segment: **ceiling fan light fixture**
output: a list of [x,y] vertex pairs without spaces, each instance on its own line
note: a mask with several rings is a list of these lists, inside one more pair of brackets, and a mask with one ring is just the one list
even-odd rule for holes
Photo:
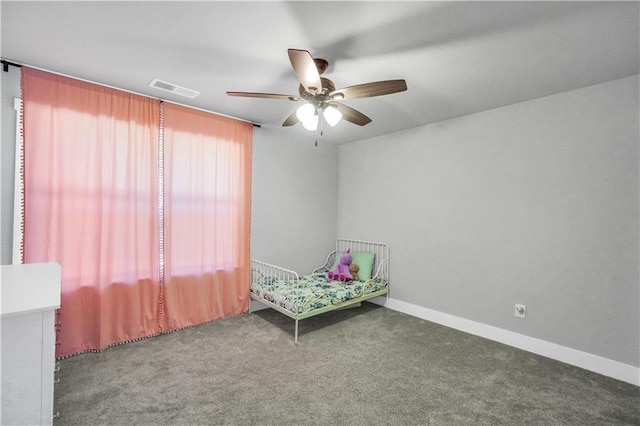
[[333,81],[320,75],[327,71],[328,61],[318,58],[313,58],[309,51],[301,49],[287,49],[291,65],[299,83],[298,88],[299,96],[269,93],[241,92],[227,92],[228,96],[248,97],[272,99],[281,99],[303,103],[285,119],[281,126],[289,127],[301,122],[305,129],[313,131],[319,127],[321,136],[324,128],[324,120],[329,126],[334,126],[342,120],[361,126],[369,124],[373,120],[357,110],[338,101],[375,97],[397,93],[407,90],[406,80],[401,79],[377,81],[354,85],[337,89]]
[[296,114],[297,118],[303,123],[310,119],[315,115],[316,115],[316,110],[315,106],[310,103],[305,103],[297,109]]
[[325,119],[330,126],[333,127],[340,121],[342,117],[342,113],[336,108],[332,106],[327,106],[324,110],[323,114]]
[[310,131],[314,131],[317,129],[319,120],[319,116],[315,113],[314,115],[307,119],[302,122],[304,128]]

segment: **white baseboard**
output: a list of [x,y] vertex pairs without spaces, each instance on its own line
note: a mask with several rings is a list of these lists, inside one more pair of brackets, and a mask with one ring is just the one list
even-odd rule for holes
[[378,297],[369,301],[385,307],[432,322],[498,342],[559,361],[638,386],[640,386],[640,368],[602,357],[542,340],[481,323],[422,307],[390,298]]

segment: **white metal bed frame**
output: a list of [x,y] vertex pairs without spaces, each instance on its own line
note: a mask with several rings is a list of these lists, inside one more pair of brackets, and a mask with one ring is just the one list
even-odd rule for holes
[[[336,242],[336,250],[329,253],[323,265],[314,269],[312,273],[325,272],[332,268],[336,255],[350,249],[351,253],[360,252],[370,252],[375,253],[372,278],[378,277],[389,278],[389,248],[387,244],[383,243],[350,239],[338,238]],[[373,298],[386,295],[388,297],[388,286],[384,289],[346,301],[304,313],[294,313],[279,306],[257,295],[250,293],[251,298],[295,320],[294,343],[298,343],[298,321],[335,310],[352,306]],[[257,260],[251,259],[251,284],[266,278],[274,278],[278,280],[299,279],[299,275],[295,271]]]

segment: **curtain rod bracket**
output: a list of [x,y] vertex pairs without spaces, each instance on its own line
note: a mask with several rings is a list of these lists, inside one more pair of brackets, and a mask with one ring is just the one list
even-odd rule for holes
[[1,60],[0,62],[2,63],[4,72],[8,72],[9,66],[14,66],[19,68],[23,66],[22,65],[4,60]]

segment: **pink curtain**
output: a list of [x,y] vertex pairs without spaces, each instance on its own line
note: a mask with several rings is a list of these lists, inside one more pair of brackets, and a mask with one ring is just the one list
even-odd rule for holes
[[22,67],[24,121],[25,189],[24,250],[25,262],[58,261],[62,266],[61,327],[56,356],[104,348],[109,345],[159,333],[159,284],[158,179],[157,152],[159,129],[159,101]]
[[155,100],[23,67],[24,177],[25,181],[24,262],[58,261],[62,266],[61,326],[56,357],[92,350],[100,350],[112,344],[133,340],[245,312],[249,301],[249,261],[252,124],[177,106],[164,104]]
[[252,124],[166,103],[164,107],[164,244],[165,260],[164,317],[165,329],[172,330],[245,312],[249,302],[249,270]]

